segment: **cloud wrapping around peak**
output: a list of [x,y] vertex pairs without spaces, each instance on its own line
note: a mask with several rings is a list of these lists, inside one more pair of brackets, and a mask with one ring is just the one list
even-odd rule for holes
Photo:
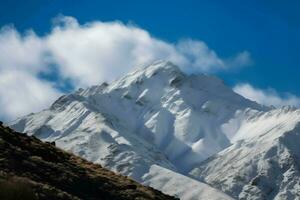
[[264,105],[271,106],[279,107],[286,106],[291,106],[300,107],[300,97],[298,97],[294,95],[288,93],[284,95],[281,95],[273,89],[268,89],[264,90],[256,88],[247,83],[241,83],[243,84],[238,84],[233,88],[235,92],[251,100]]
[[189,39],[180,41],[174,44],[163,41],[153,37],[146,31],[140,28],[130,25],[126,25],[120,22],[101,22],[97,21],[81,25],[72,17],[60,17],[55,20],[56,24],[51,32],[45,39],[48,50],[53,57],[53,61],[60,66],[61,73],[64,78],[69,78],[77,83],[85,86],[98,83],[104,80],[109,81],[118,77],[129,71],[134,66],[143,65],[154,61],[163,59],[172,61],[179,66],[185,71],[190,73],[195,72],[210,72],[219,70],[230,69],[231,65],[238,66],[244,66],[250,64],[250,54],[246,52],[239,53],[229,62],[223,60],[203,42]]
[[[150,33],[143,29],[129,24],[124,24],[118,21],[108,22],[95,21],[81,25],[74,17],[60,16],[53,20],[53,26],[51,31],[47,34],[43,36],[38,36],[31,30],[22,35],[13,27],[5,27],[0,30],[0,74],[2,81],[5,80],[5,84],[0,84],[0,103],[1,107],[5,107],[9,104],[2,115],[7,119],[11,119],[45,107],[52,100],[62,93],[57,85],[67,81],[72,84],[75,88],[81,87],[85,87],[105,81],[110,81],[121,76],[130,71],[132,67],[146,64],[158,60],[168,60],[178,65],[184,71],[188,73],[207,72],[215,72],[221,70],[229,70],[233,68],[245,66],[252,63],[249,52],[245,51],[239,52],[234,56],[230,58],[220,58],[215,51],[209,48],[204,42],[190,39],[181,40],[176,43],[167,42],[154,37]],[[50,79],[41,78],[41,74],[48,76],[54,73],[56,78]],[[23,99],[17,100],[16,94],[20,94]],[[8,78],[14,74],[16,78]],[[9,95],[7,91],[11,91]]]

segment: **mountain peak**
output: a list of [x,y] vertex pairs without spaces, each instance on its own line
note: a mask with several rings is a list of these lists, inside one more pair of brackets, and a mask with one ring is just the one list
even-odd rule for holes
[[170,61],[166,60],[157,60],[159,61],[154,61],[154,62],[150,64],[145,66],[144,69],[145,70],[155,71],[159,71],[163,69],[164,70],[168,70],[181,72],[180,68],[176,65]]
[[164,60],[158,60],[139,69],[132,73],[141,72],[147,77],[151,77],[158,74],[166,74],[173,75],[177,74],[184,75],[184,74],[179,67],[170,61]]
[[173,62],[163,60],[159,60],[147,65],[138,67],[134,70],[121,78],[113,82],[109,88],[111,89],[124,88],[129,87],[136,84],[140,85],[143,83],[147,82],[151,82],[151,84],[145,86],[150,86],[155,82],[159,81],[158,82],[162,84],[168,84],[172,82],[174,80],[182,80],[186,75],[181,71],[179,67],[172,63]]
[[[56,101],[55,105],[50,108],[39,113],[27,116],[13,123],[13,127],[22,132],[26,132],[47,141],[55,141],[58,146],[63,148],[94,162],[99,163],[108,168],[130,177],[143,183],[146,174],[151,172],[151,166],[156,165],[186,175],[192,168],[212,155],[230,146],[232,141],[230,136],[234,136],[242,125],[250,120],[246,120],[251,117],[245,111],[249,109],[264,112],[265,108],[235,93],[218,78],[203,74],[185,74],[174,64],[168,61],[157,61],[143,67],[138,68],[125,76],[110,83],[91,87],[63,97]],[[248,131],[242,131],[244,133],[248,136]],[[161,188],[158,184],[154,187]]]

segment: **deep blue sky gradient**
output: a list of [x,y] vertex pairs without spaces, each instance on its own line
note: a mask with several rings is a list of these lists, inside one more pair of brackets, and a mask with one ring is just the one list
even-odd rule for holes
[[33,29],[39,36],[47,33],[51,28],[51,20],[59,14],[75,17],[81,23],[97,20],[106,21],[119,20],[126,23],[130,22],[148,31],[155,37],[171,42],[184,38],[191,38],[201,40],[207,43],[209,47],[215,50],[221,58],[231,56],[242,50],[246,50],[250,52],[254,61],[253,65],[234,72],[221,72],[217,74],[230,85],[240,82],[250,82],[254,87],[265,88],[272,87],[281,92],[290,92],[300,96],[300,1],[294,0],[244,0],[220,0],[194,1],[190,0],[180,1],[166,1],[152,0],[146,1],[136,0],[126,1],[122,0],[116,1],[76,0],[26,0],[22,1],[12,0],[0,0],[0,26],[14,24],[17,30],[22,32],[28,29]]

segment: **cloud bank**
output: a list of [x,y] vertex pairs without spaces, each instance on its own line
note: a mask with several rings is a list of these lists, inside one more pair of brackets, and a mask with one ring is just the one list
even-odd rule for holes
[[25,114],[42,109],[62,93],[60,85],[68,82],[75,88],[98,84],[104,81],[110,81],[130,71],[132,67],[146,64],[161,59],[170,60],[179,66],[187,73],[207,72],[209,73],[248,65],[252,62],[249,52],[241,51],[229,58],[220,58],[215,51],[211,49],[202,41],[189,39],[181,40],[175,43],[170,43],[154,37],[144,29],[128,24],[124,24],[118,21],[110,22],[95,21],[81,25],[74,17],[61,16],[54,19],[52,30],[44,36],[37,36],[32,29],[23,34],[19,33],[14,27],[3,27],[0,32],[0,105],[4,110],[0,117],[10,120]]
[[279,107],[285,106],[289,105],[297,107],[300,107],[300,98],[294,95],[288,93],[284,95],[281,95],[273,89],[268,89],[264,90],[256,88],[247,83],[242,83],[244,84],[239,84],[237,85],[233,88],[235,92],[249,99],[257,102],[264,105]]

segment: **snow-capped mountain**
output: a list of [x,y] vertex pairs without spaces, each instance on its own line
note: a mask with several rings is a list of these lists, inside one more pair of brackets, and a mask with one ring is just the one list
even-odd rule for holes
[[[186,75],[176,66],[170,62],[160,61],[139,69],[109,84],[105,83],[85,89],[80,89],[74,93],[63,96],[53,103],[49,109],[20,118],[12,123],[12,127],[19,131],[28,133],[46,141],[55,141],[58,146],[110,169],[131,177],[140,182],[184,199],[230,199],[239,197],[249,199],[253,196],[259,199],[263,197],[256,193],[253,187],[247,185],[249,180],[263,172],[258,170],[245,171],[248,162],[258,162],[263,165],[269,157],[261,156],[264,152],[280,144],[275,141],[295,129],[300,117],[299,111],[286,109],[278,110],[262,106],[235,93],[218,78],[202,74],[194,75]],[[251,174],[243,182],[230,178],[244,171]],[[274,183],[270,180],[271,184],[276,185],[280,180],[274,179]],[[229,167],[236,165],[240,168],[234,170]],[[237,157],[242,156],[239,160],[234,160],[231,156]],[[206,182],[220,190],[215,189],[204,183]],[[222,190],[229,195],[224,194]]]
[[[201,163],[194,169],[190,173],[193,177],[206,182],[218,188],[236,198],[241,199],[300,199],[300,110],[289,107],[285,107],[281,109],[273,110],[267,112],[247,111],[240,115],[244,115],[242,118],[238,117],[228,123],[233,124],[239,123],[239,125],[231,139],[233,144],[221,152]],[[239,119],[243,119],[242,123]]]

